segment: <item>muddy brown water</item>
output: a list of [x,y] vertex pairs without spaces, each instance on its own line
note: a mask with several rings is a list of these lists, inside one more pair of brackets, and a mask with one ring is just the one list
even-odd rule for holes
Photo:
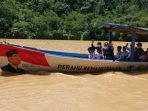
[[[30,74],[18,75],[0,76],[0,111],[148,111],[148,71],[117,72],[111,71],[109,72],[99,72],[94,74],[92,73],[86,73],[82,74],[74,73],[47,72],[43,72],[38,74]],[[91,41],[66,41],[44,40],[6,40],[9,42],[16,44],[27,46],[35,47],[45,49],[60,51],[76,52],[81,53],[87,53],[87,47],[90,46]],[[113,42],[114,46],[121,45],[125,45],[125,42]],[[143,43],[143,47],[146,48],[148,47],[148,43]]]

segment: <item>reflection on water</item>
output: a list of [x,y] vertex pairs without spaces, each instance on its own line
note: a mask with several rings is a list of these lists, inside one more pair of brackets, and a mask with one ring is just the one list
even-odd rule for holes
[[[40,72],[37,74],[30,74],[16,75],[10,76],[12,75],[6,75],[0,76],[0,111],[148,111],[148,90],[147,86],[148,82],[148,71],[133,71],[131,72],[99,72],[94,74],[88,73],[78,74],[80,73],[74,73],[44,72]],[[23,44],[30,46],[38,46],[39,48],[55,50],[63,50],[73,52],[80,52],[87,53],[86,48],[90,45],[90,41],[43,41],[35,40],[37,41],[31,40],[10,40],[12,43]],[[146,42],[143,47],[147,47],[147,43]],[[124,42],[119,44],[125,44]]]

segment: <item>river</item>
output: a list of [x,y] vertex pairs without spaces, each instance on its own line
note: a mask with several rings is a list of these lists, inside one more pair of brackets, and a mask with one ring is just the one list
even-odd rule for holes
[[[22,75],[11,75],[7,76],[3,75],[0,76],[0,111],[148,111],[148,71],[116,72],[112,71],[110,72],[86,73],[82,74],[76,73],[71,73],[49,72],[44,72],[36,74],[32,74],[27,73]],[[10,39],[12,40],[7,40],[8,42],[21,45],[34,47],[38,48],[45,49],[60,51],[64,51],[82,53],[87,53],[87,48],[92,43],[89,41],[69,41],[47,40],[14,40]],[[113,42],[115,47],[119,45],[123,46],[127,43],[123,42]],[[143,43],[143,47],[145,50],[148,46],[148,43]]]

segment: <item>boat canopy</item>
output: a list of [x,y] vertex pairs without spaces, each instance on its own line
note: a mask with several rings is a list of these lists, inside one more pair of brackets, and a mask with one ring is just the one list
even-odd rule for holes
[[131,40],[130,51],[131,56],[130,54],[131,60],[132,61],[134,60],[135,48],[135,43],[137,36],[137,35],[148,36],[148,28],[135,27],[126,25],[115,24],[111,23],[106,23],[108,24],[105,24],[99,28],[105,31],[105,32],[109,32],[110,33],[109,36],[109,41],[111,44],[112,40],[112,32],[124,33],[128,34],[132,34]]
[[111,23],[106,23],[108,24],[105,24],[99,28],[108,32],[114,32],[123,33],[132,34],[133,32],[137,34],[135,35],[141,35],[148,36],[148,28],[135,27],[126,25],[115,24]]

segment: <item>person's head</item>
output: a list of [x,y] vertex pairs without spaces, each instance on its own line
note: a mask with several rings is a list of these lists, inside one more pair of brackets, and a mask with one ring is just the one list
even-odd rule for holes
[[126,46],[123,46],[123,52],[126,51]]
[[101,42],[97,42],[97,46],[95,47],[97,51],[100,51],[102,47],[102,46]]
[[102,46],[101,42],[97,42],[97,46]]
[[95,51],[95,47],[89,47],[88,50],[89,53],[93,53]]
[[141,48],[142,47],[142,43],[140,42],[139,42],[135,45],[137,45],[137,48]]
[[14,66],[18,66],[21,62],[21,58],[17,50],[15,49],[13,50],[9,50],[11,51],[6,52],[6,55],[8,59],[9,63],[13,64]]
[[118,46],[117,49],[118,52],[120,52],[122,48],[121,46]]
[[109,43],[107,42],[105,42],[104,45],[104,47],[107,47]]

